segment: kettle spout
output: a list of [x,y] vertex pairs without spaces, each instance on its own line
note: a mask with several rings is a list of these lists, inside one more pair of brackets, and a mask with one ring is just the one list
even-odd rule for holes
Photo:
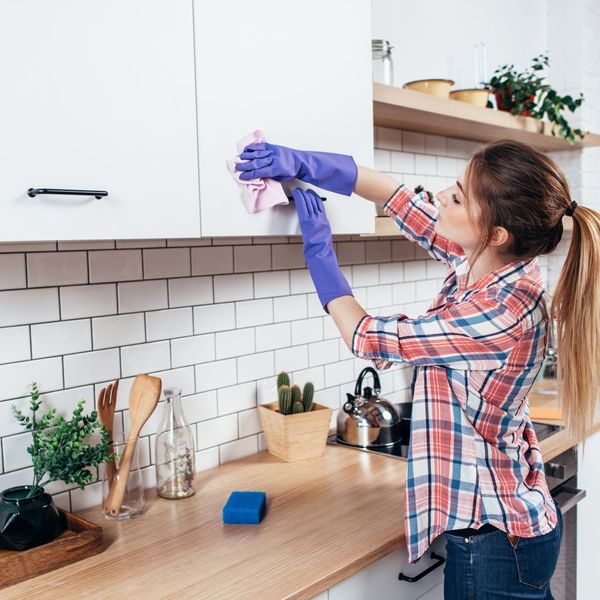
[[348,414],[353,414],[355,406],[355,400],[356,400],[355,396],[350,393],[347,393],[347,400],[342,407],[344,411]]

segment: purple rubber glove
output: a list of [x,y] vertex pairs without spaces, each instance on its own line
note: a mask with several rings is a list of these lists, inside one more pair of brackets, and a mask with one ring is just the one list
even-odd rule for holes
[[236,164],[236,171],[243,171],[239,179],[246,180],[257,178],[271,178],[278,181],[296,178],[326,190],[350,196],[354,189],[358,172],[356,164],[352,156],[332,153],[302,151],[264,142],[248,144],[239,158],[250,162]]
[[293,192],[293,196],[299,219],[304,245],[304,256],[313,282],[322,305],[326,312],[328,303],[338,297],[348,295],[353,295],[349,285],[339,267],[333,246],[331,229],[320,197],[312,190],[305,191],[297,187]]

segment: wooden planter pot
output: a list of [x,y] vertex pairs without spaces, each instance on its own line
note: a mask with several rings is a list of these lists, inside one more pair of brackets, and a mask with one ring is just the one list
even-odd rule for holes
[[312,410],[307,413],[302,413],[283,415],[279,412],[279,406],[278,401],[258,406],[261,422],[267,442],[269,452],[287,462],[319,457],[323,455],[327,440],[332,409],[313,402]]

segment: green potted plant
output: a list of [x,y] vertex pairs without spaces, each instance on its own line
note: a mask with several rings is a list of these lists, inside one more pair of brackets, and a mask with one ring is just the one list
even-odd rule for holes
[[[37,413],[41,405],[37,383],[32,383],[30,391],[30,406],[31,416],[25,415],[13,405],[12,410],[19,423],[32,434],[32,443],[27,449],[33,460],[33,481],[31,485],[23,485],[9,488],[0,493],[0,548],[16,550],[23,550],[49,542],[65,530],[64,518],[56,507],[50,495],[45,492],[44,486],[53,481],[62,481],[68,484],[77,484],[82,490],[86,484],[98,481],[98,464],[113,459],[109,451],[108,434],[99,422],[95,410],[88,415],[83,414],[85,399],[79,402],[68,420],[56,414],[56,409],[52,409],[40,417]],[[100,434],[100,442],[93,446],[87,441],[97,430]],[[96,478],[91,471],[90,467],[96,467]]]
[[[543,83],[544,78],[541,73],[545,66],[549,66],[549,58],[545,53],[533,58],[531,68],[521,72],[517,72],[513,65],[502,65],[496,69],[489,82],[484,82],[485,86],[493,91],[498,109],[510,112],[514,115],[530,116],[541,120],[545,118],[552,124],[551,129],[551,134],[567,139],[572,145],[576,135],[583,139],[584,133],[579,129],[571,129],[563,114],[564,109],[569,109],[572,113],[582,104],[584,97],[581,92],[579,98],[575,99],[570,95],[560,96],[550,85]],[[488,101],[487,107],[492,107],[492,103]]]
[[319,457],[324,453],[332,412],[331,408],[313,402],[314,392],[314,385],[310,382],[306,382],[302,389],[297,385],[291,385],[289,375],[285,372],[280,372],[277,378],[278,401],[258,407],[260,417],[267,443],[269,452],[288,462]]

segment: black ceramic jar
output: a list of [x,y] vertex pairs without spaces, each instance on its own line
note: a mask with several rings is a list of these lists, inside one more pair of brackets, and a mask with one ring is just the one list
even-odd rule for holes
[[34,495],[27,497],[32,486],[15,486],[7,489],[0,493],[0,548],[12,550],[23,550],[47,543],[55,538],[66,529],[64,519],[56,507],[51,496],[40,487]]

